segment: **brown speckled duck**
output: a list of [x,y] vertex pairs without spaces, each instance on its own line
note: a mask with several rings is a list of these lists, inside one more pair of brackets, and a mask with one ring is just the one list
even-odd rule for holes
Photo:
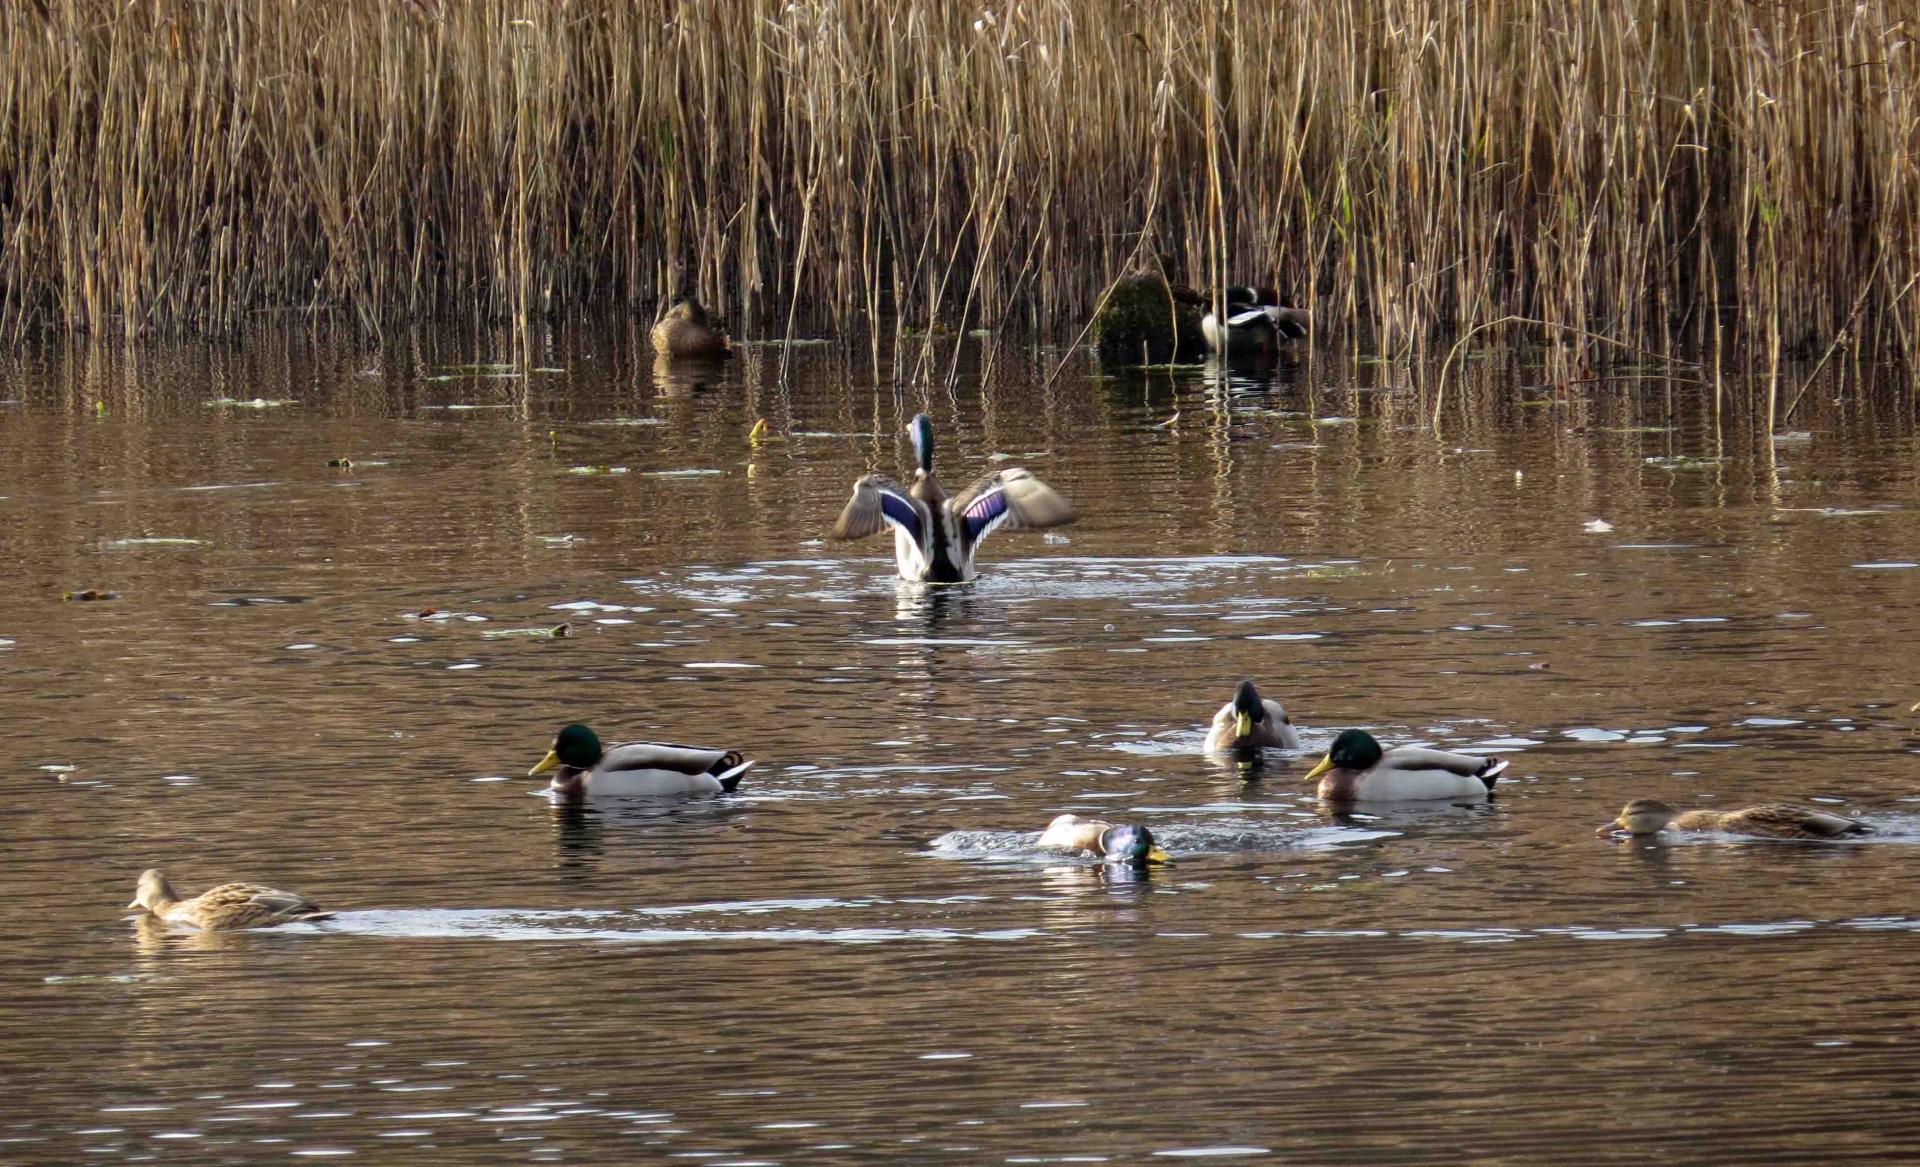
[[1863,822],[1835,814],[1782,804],[1767,804],[1727,811],[1696,809],[1682,811],[1655,799],[1635,799],[1626,804],[1616,819],[1596,829],[1596,834],[1605,835],[1620,829],[1639,837],[1656,836],[1663,830],[1724,833],[1769,838],[1800,839],[1832,839],[1872,833],[1872,828]]
[[141,910],[162,921],[190,926],[205,931],[262,928],[291,922],[322,920],[334,915],[300,895],[255,884],[240,882],[221,884],[189,899],[181,900],[160,869],[149,869],[140,876],[135,897],[126,910]]
[[664,356],[678,358],[724,358],[732,354],[727,337],[714,328],[706,310],[695,298],[688,296],[677,300],[651,331],[650,338],[656,352]]

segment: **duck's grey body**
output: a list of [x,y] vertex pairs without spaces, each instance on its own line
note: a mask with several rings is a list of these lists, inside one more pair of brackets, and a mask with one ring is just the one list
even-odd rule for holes
[[1319,778],[1318,797],[1332,802],[1441,800],[1476,801],[1490,798],[1496,781],[1509,765],[1507,759],[1406,746],[1385,750],[1369,734],[1359,730],[1345,730],[1336,738],[1326,757],[1307,776],[1309,780]]
[[1213,718],[1205,745],[1206,751],[1216,753],[1273,748],[1297,751],[1300,745],[1298,734],[1283,706],[1279,702],[1261,697],[1250,681],[1243,681],[1236,690],[1234,698],[1220,708]]
[[1219,312],[1209,312],[1202,318],[1202,331],[1212,352],[1223,357],[1271,356],[1287,341],[1305,338],[1310,330],[1311,315],[1304,310],[1281,305],[1272,289],[1235,286],[1227,289],[1225,307]]
[[600,796],[654,797],[730,793],[754,763],[737,751],[654,742],[633,742],[603,748],[590,730],[578,725],[564,728],[551,751],[528,773],[532,776],[553,772],[549,790],[569,802]]
[[830,535],[835,539],[860,539],[893,527],[897,570],[900,578],[914,582],[961,583],[975,578],[974,556],[980,542],[997,529],[1037,529],[1069,523],[1076,517],[1072,506],[1026,469],[1011,468],[987,474],[958,496],[949,499],[932,472],[933,443],[930,417],[920,413],[908,427],[916,448],[918,465],[912,486],[905,488],[888,476],[871,473],[860,478]]

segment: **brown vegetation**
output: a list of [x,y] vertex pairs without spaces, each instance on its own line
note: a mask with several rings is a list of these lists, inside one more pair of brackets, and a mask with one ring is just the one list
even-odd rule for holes
[[1605,5],[1433,0],[1158,0],[654,0],[21,0],[0,16],[0,330],[228,330],[263,308],[349,312],[365,323],[430,315],[499,318],[657,302],[694,288],[724,317],[852,330],[873,319],[1031,330],[1071,340],[1109,280],[1158,247],[1185,263],[1193,284],[1263,281],[1314,307],[1321,333],[1414,347],[1508,316],[1550,323],[1539,335],[1778,360],[1782,353],[1893,355],[1913,336],[1920,263],[1920,69],[1905,5],[1631,0]]

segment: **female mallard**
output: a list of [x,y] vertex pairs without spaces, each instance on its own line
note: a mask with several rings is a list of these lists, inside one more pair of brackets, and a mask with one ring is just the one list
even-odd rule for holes
[[549,788],[568,802],[591,796],[627,796],[652,797],[733,792],[745,772],[754,764],[738,752],[651,742],[632,742],[605,749],[595,733],[583,724],[571,724],[559,731],[548,754],[528,773],[532,777],[557,769]]
[[855,482],[852,495],[829,535],[838,541],[865,538],[889,526],[894,529],[898,575],[912,582],[960,583],[975,576],[974,557],[980,542],[997,529],[1040,529],[1068,523],[1076,517],[1073,507],[1026,469],[1011,468],[988,473],[959,496],[949,499],[934,477],[932,466],[934,443],[930,416],[921,412],[907,427],[918,458],[913,485],[906,489],[887,476],[869,473]]
[[1149,829],[1143,825],[1114,823],[1084,818],[1068,813],[1053,818],[1036,843],[1041,849],[1077,852],[1086,851],[1115,862],[1122,862],[1135,867],[1171,862],[1169,857],[1157,844]]
[[238,882],[219,885],[191,898],[182,901],[159,869],[149,869],[140,875],[135,898],[126,910],[142,910],[164,922],[183,924],[206,931],[270,927],[289,922],[322,920],[334,916],[301,895],[255,884]]
[[1207,752],[1225,752],[1263,747],[1296,750],[1300,747],[1299,738],[1285,710],[1278,702],[1262,698],[1250,680],[1243,680],[1236,690],[1234,697],[1215,714],[1205,744]]
[[713,327],[708,313],[696,299],[688,296],[677,300],[651,331],[650,338],[656,353],[669,357],[706,358],[724,358],[732,353],[727,337]]
[[1605,835],[1619,829],[1636,836],[1652,836],[1669,827],[1679,831],[1717,832],[1771,838],[1804,839],[1828,839],[1874,833],[1868,824],[1839,815],[1782,804],[1766,804],[1728,811],[1698,809],[1682,811],[1655,799],[1635,799],[1626,804],[1616,819],[1596,829],[1596,834]]
[[1490,797],[1495,782],[1509,764],[1505,759],[1406,746],[1384,751],[1377,740],[1363,730],[1351,729],[1339,733],[1323,760],[1306,776],[1307,780],[1319,779],[1318,796],[1328,801],[1477,800]]
[[1202,331],[1210,348],[1215,354],[1229,357],[1269,356],[1277,352],[1283,342],[1307,337],[1310,324],[1310,314],[1304,310],[1281,305],[1273,288],[1233,286],[1226,289],[1224,309],[1218,313],[1210,311],[1202,319]]

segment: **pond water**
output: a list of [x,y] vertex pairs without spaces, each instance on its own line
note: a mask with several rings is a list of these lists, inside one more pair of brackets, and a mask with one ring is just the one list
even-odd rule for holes
[[[16,355],[0,366],[0,724],[9,757],[0,895],[0,1163],[261,1163],[332,1157],[460,1163],[1261,1162],[1408,1164],[1911,1162],[1920,1134],[1912,1071],[1920,1009],[1920,717],[1920,452],[1911,401],[1876,407],[1818,394],[1780,442],[1695,387],[1651,380],[1518,393],[1527,373],[1490,361],[1433,428],[1403,369],[1320,360],[1249,377],[1194,370],[1097,377],[1048,353],[967,357],[930,392],[877,385],[869,363],[826,348],[752,348],[724,370],[656,370],[630,332],[567,336],[516,378],[483,340],[430,334],[382,349],[283,335],[231,346],[76,347]],[[905,420],[932,411],[950,488],[993,466],[1026,465],[1082,509],[1074,527],[992,537],[976,585],[931,591],[894,581],[890,543],[823,542],[856,474],[905,467]],[[736,797],[559,811],[524,772],[574,719],[608,735],[736,746],[758,760]],[[1326,808],[1300,780],[1337,730],[1510,756],[1491,803]],[[1707,807],[1788,800],[1864,816],[1880,833],[1858,844],[1603,840],[1592,831],[1636,795]],[[179,934],[123,918],[138,872],[160,865],[187,891],[242,878],[298,889],[340,913],[333,921],[246,934]],[[1199,754],[1202,726],[1244,676],[1290,708],[1306,746],[1249,774]],[[1178,862],[1145,878],[1033,850],[1034,833],[1063,810],[1148,822]]]

